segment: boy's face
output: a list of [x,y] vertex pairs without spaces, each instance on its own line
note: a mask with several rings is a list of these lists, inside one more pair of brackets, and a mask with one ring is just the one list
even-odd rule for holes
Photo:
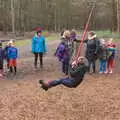
[[78,62],[81,64],[85,63],[84,62],[84,58],[80,58]]

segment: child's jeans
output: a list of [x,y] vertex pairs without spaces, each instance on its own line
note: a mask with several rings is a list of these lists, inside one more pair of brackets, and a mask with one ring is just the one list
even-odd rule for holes
[[105,60],[100,60],[100,64],[99,71],[102,72],[106,72],[106,66],[107,68],[106,64],[107,66],[107,61]]
[[66,86],[71,88],[74,87],[75,87],[75,81],[72,79],[68,77],[66,78],[61,79],[52,81],[49,82],[49,87],[58,86],[56,85],[62,84]]
[[62,72],[66,74],[67,75],[68,75],[69,65],[69,61],[65,61],[67,62],[62,62]]

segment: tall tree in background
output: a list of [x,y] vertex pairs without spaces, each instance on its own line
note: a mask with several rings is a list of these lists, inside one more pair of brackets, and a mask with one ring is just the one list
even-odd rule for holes
[[[79,29],[83,29],[84,24],[86,23],[86,18],[87,20],[89,12],[91,8],[91,7],[88,3],[95,1],[96,0],[0,0],[0,16],[1,14],[0,21],[0,31],[8,32],[12,31],[12,33],[18,33],[22,34],[27,31],[32,31],[35,27],[40,26],[47,30],[50,30],[59,31],[63,28],[68,28],[70,29],[74,27],[74,28]],[[114,31],[120,31],[120,0],[97,0],[97,5],[94,13],[92,19],[90,28],[93,29],[111,29]]]
[[11,13],[12,25],[12,35],[14,36],[12,36],[14,39],[15,31],[15,13],[14,4],[14,0],[11,0]]

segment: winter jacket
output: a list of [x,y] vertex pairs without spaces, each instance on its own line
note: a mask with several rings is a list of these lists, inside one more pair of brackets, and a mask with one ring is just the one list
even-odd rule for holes
[[109,56],[108,51],[107,47],[103,46],[100,47],[99,59],[102,60],[108,60],[108,54]]
[[113,60],[115,57],[116,49],[114,48],[107,48],[109,57],[108,56],[108,60]]
[[69,57],[69,52],[68,45],[64,44],[66,43],[62,41],[58,46],[56,51],[55,56],[60,60],[58,61],[64,62],[69,61],[70,55]]
[[87,72],[87,68],[89,68],[84,64],[79,64],[75,67],[70,69],[70,70],[71,79],[73,79],[73,83],[75,87],[76,86],[79,85],[82,81],[85,74]]
[[89,61],[93,61],[97,60],[99,52],[100,44],[99,40],[96,39],[98,38],[93,38],[95,39],[87,40],[83,41],[85,42],[87,46],[86,47],[86,51],[85,56]]
[[3,61],[4,59],[4,51],[0,46],[0,61]]
[[42,52],[42,53],[46,52],[46,47],[45,40],[44,36],[39,36],[41,37],[35,36],[32,38],[32,52],[34,53],[38,53]]
[[8,50],[8,59],[17,59],[18,55],[18,51],[16,47],[9,47]]
[[8,59],[8,48],[10,48],[10,46],[6,46],[4,49],[4,55],[5,59]]

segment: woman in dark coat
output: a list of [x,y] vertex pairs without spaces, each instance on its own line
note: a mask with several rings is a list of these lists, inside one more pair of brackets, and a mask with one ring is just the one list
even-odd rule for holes
[[[88,71],[89,73],[95,73],[96,71],[96,61],[98,57],[99,51],[100,42],[99,41],[96,36],[96,34],[92,31],[88,33],[88,39],[84,41],[86,44],[86,50],[85,57],[87,58],[88,62]],[[90,71],[92,65],[92,67],[93,71],[91,72]]]

